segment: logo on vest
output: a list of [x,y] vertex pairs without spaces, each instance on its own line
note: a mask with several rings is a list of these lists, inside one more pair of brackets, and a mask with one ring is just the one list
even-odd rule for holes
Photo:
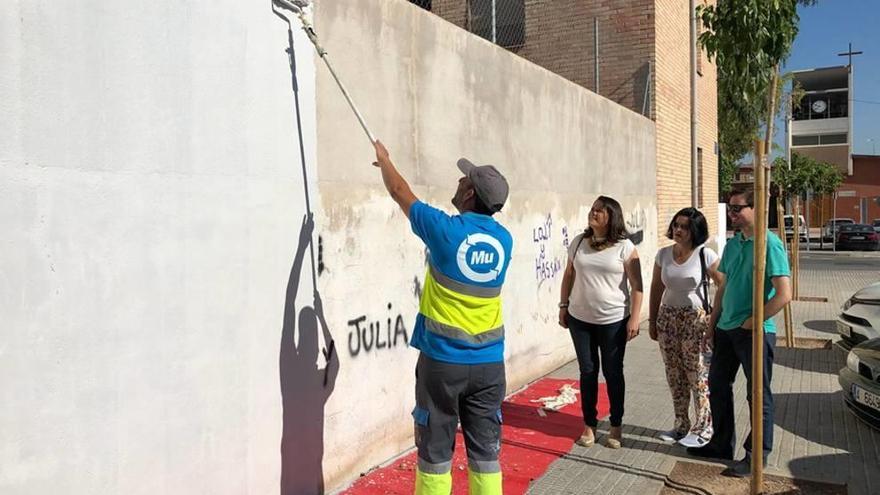
[[500,275],[505,262],[505,252],[503,247],[497,239],[486,234],[471,234],[460,244],[457,254],[457,264],[462,274],[473,282],[484,283],[493,281]]

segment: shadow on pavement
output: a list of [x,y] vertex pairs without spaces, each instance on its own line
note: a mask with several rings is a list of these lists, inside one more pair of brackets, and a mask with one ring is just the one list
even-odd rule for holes
[[777,345],[775,352],[774,364],[777,366],[783,366],[794,370],[818,373],[835,374],[845,365],[845,357],[841,357],[840,352],[833,347],[828,349],[788,348]]
[[804,326],[810,329],[815,331],[837,335],[836,322],[835,320],[812,320],[804,322]]

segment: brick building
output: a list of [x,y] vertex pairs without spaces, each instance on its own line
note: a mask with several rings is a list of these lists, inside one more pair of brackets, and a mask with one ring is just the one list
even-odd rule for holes
[[[690,37],[689,4],[687,0],[432,0],[412,0],[418,5],[461,27],[492,41],[553,72],[651,119],[656,121],[658,226],[666,225],[677,210],[692,204],[692,179],[696,181],[698,194],[697,204],[707,216],[713,236],[717,230],[718,168],[717,143],[717,91],[715,67],[702,52],[697,55],[697,151],[698,173],[692,178],[690,126]],[[660,236],[665,233],[665,228],[659,228]]]
[[853,173],[845,177],[843,184],[839,187],[836,208],[837,217],[851,218],[857,222],[870,224],[875,220],[880,219],[880,155],[858,155],[854,154],[851,158]]

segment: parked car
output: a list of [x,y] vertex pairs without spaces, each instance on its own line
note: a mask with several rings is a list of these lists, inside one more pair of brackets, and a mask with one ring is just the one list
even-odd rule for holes
[[[784,215],[784,226],[786,238],[787,241],[791,240],[794,234],[794,215]],[[808,231],[805,220],[803,215],[799,215],[799,239],[804,242],[807,242]]]
[[871,339],[856,346],[848,353],[846,366],[839,371],[839,382],[842,388],[845,402],[849,409],[859,418],[874,428],[880,429],[880,339]]
[[876,232],[880,233],[880,219],[874,219],[872,224]]
[[880,235],[874,230],[873,226],[865,224],[846,224],[840,226],[835,241],[835,247],[839,250],[853,250],[857,249],[868,250],[877,250],[880,246]]
[[844,304],[836,322],[837,332],[841,335],[842,339],[840,343],[843,347],[848,348],[870,339],[880,338],[880,282],[876,282],[859,290],[848,300]]
[[829,241],[833,240],[836,236],[837,232],[839,228],[842,224],[853,224],[856,222],[850,218],[832,218],[827,221],[823,227],[822,231],[822,235],[825,241]]

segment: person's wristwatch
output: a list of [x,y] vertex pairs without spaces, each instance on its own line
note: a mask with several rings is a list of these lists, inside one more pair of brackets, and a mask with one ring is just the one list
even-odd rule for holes
[[559,308],[567,308],[569,305],[569,303],[567,302],[560,302],[558,305]]

